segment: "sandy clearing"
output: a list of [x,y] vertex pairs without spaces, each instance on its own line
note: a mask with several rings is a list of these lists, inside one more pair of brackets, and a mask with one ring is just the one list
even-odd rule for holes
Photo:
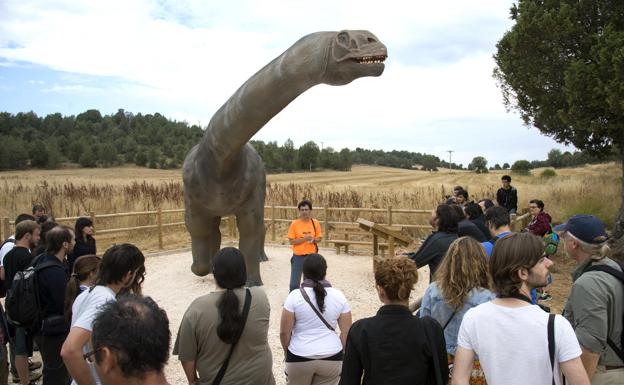
[[[214,281],[211,275],[204,277],[197,277],[190,272],[191,256],[189,251],[180,253],[148,257],[146,263],[147,276],[144,285],[144,294],[152,297],[162,307],[166,310],[169,317],[173,341],[176,336],[180,321],[186,309],[193,299],[214,289]],[[372,260],[371,256],[357,255],[337,255],[330,249],[320,249],[328,262],[328,278],[335,287],[343,291],[350,303],[354,320],[374,315],[380,305],[373,287]],[[283,302],[288,294],[288,285],[290,270],[289,260],[291,252],[290,247],[265,247],[270,261],[260,264],[266,291],[271,303],[271,312],[269,334],[269,341],[273,355],[273,370],[277,384],[285,384],[283,372],[283,353],[279,340],[279,319]],[[166,368],[167,377],[172,384],[187,384],[186,380],[177,357],[172,355]],[[413,296],[423,293],[428,281],[428,269],[420,269],[420,278]]]

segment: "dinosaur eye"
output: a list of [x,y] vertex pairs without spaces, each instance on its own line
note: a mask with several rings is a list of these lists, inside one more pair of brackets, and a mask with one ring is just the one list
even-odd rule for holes
[[375,43],[376,41],[374,38],[368,37],[368,39],[367,39],[369,43]]
[[337,36],[337,39],[340,44],[344,45],[348,45],[350,40],[348,33],[344,32],[340,32]]

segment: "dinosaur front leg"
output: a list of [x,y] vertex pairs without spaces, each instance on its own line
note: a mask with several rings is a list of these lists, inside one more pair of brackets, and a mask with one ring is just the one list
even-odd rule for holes
[[190,221],[187,217],[187,227],[191,236],[192,251],[193,263],[191,267],[191,271],[198,276],[204,276],[212,272],[212,260],[214,256],[220,248],[221,240],[221,234],[219,228],[221,217],[217,216],[198,217],[194,217]]
[[263,220],[263,204],[248,204],[246,208],[236,214],[237,222],[237,226],[240,234],[239,247],[245,258],[247,273],[247,286],[259,286],[263,285],[260,275],[259,261],[266,257],[264,250],[264,242],[265,230]]

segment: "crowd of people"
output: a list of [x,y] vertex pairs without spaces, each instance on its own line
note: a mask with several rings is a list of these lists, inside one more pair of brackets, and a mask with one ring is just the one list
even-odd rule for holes
[[[458,186],[452,199],[438,206],[431,215],[432,232],[414,252],[376,260],[374,267],[374,286],[381,306],[375,315],[353,321],[348,297],[327,279],[328,264],[317,248],[323,237],[320,224],[312,216],[312,202],[305,200],[298,204],[299,216],[291,225],[287,234],[293,250],[289,292],[281,310],[279,337],[284,353],[284,374],[288,385],[335,384],[511,385],[520,384],[563,384],[563,376],[570,385],[624,384],[623,330],[624,302],[624,269],[611,258],[604,223],[590,215],[576,215],[554,228],[541,200],[529,201],[531,221],[525,230],[514,233],[509,226],[517,204],[517,193],[504,176],[501,199],[470,202],[466,190]],[[73,228],[56,224],[36,205],[38,216],[23,214],[16,218],[15,234],[1,246],[0,275],[8,299],[18,294],[16,279],[25,280],[30,270],[36,278],[36,295],[41,307],[40,321],[35,328],[15,321],[7,304],[0,329],[0,384],[8,383],[8,373],[22,385],[34,384],[42,374],[44,385],[90,384],[168,384],[163,370],[168,360],[171,337],[167,313],[150,298],[142,295],[141,285],[145,277],[145,256],[132,244],[114,245],[98,256],[91,221],[81,217]],[[246,287],[247,274],[243,255],[237,248],[225,247],[212,258],[216,290],[195,299],[185,311],[172,347],[189,384],[274,384],[273,358],[269,342],[269,300],[263,287]],[[573,285],[563,315],[551,315],[538,305],[537,291],[551,283],[552,253],[557,250],[559,235],[564,241],[564,252],[579,264],[573,275]],[[429,265],[430,283],[423,296],[409,301],[418,278],[418,268]],[[39,349],[43,363],[30,360],[35,346]]]

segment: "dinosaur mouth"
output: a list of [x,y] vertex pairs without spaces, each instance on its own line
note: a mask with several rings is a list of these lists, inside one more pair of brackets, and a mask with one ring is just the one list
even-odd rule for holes
[[387,57],[387,55],[376,55],[372,56],[366,56],[359,58],[354,58],[355,61],[360,64],[366,64],[383,63]]

